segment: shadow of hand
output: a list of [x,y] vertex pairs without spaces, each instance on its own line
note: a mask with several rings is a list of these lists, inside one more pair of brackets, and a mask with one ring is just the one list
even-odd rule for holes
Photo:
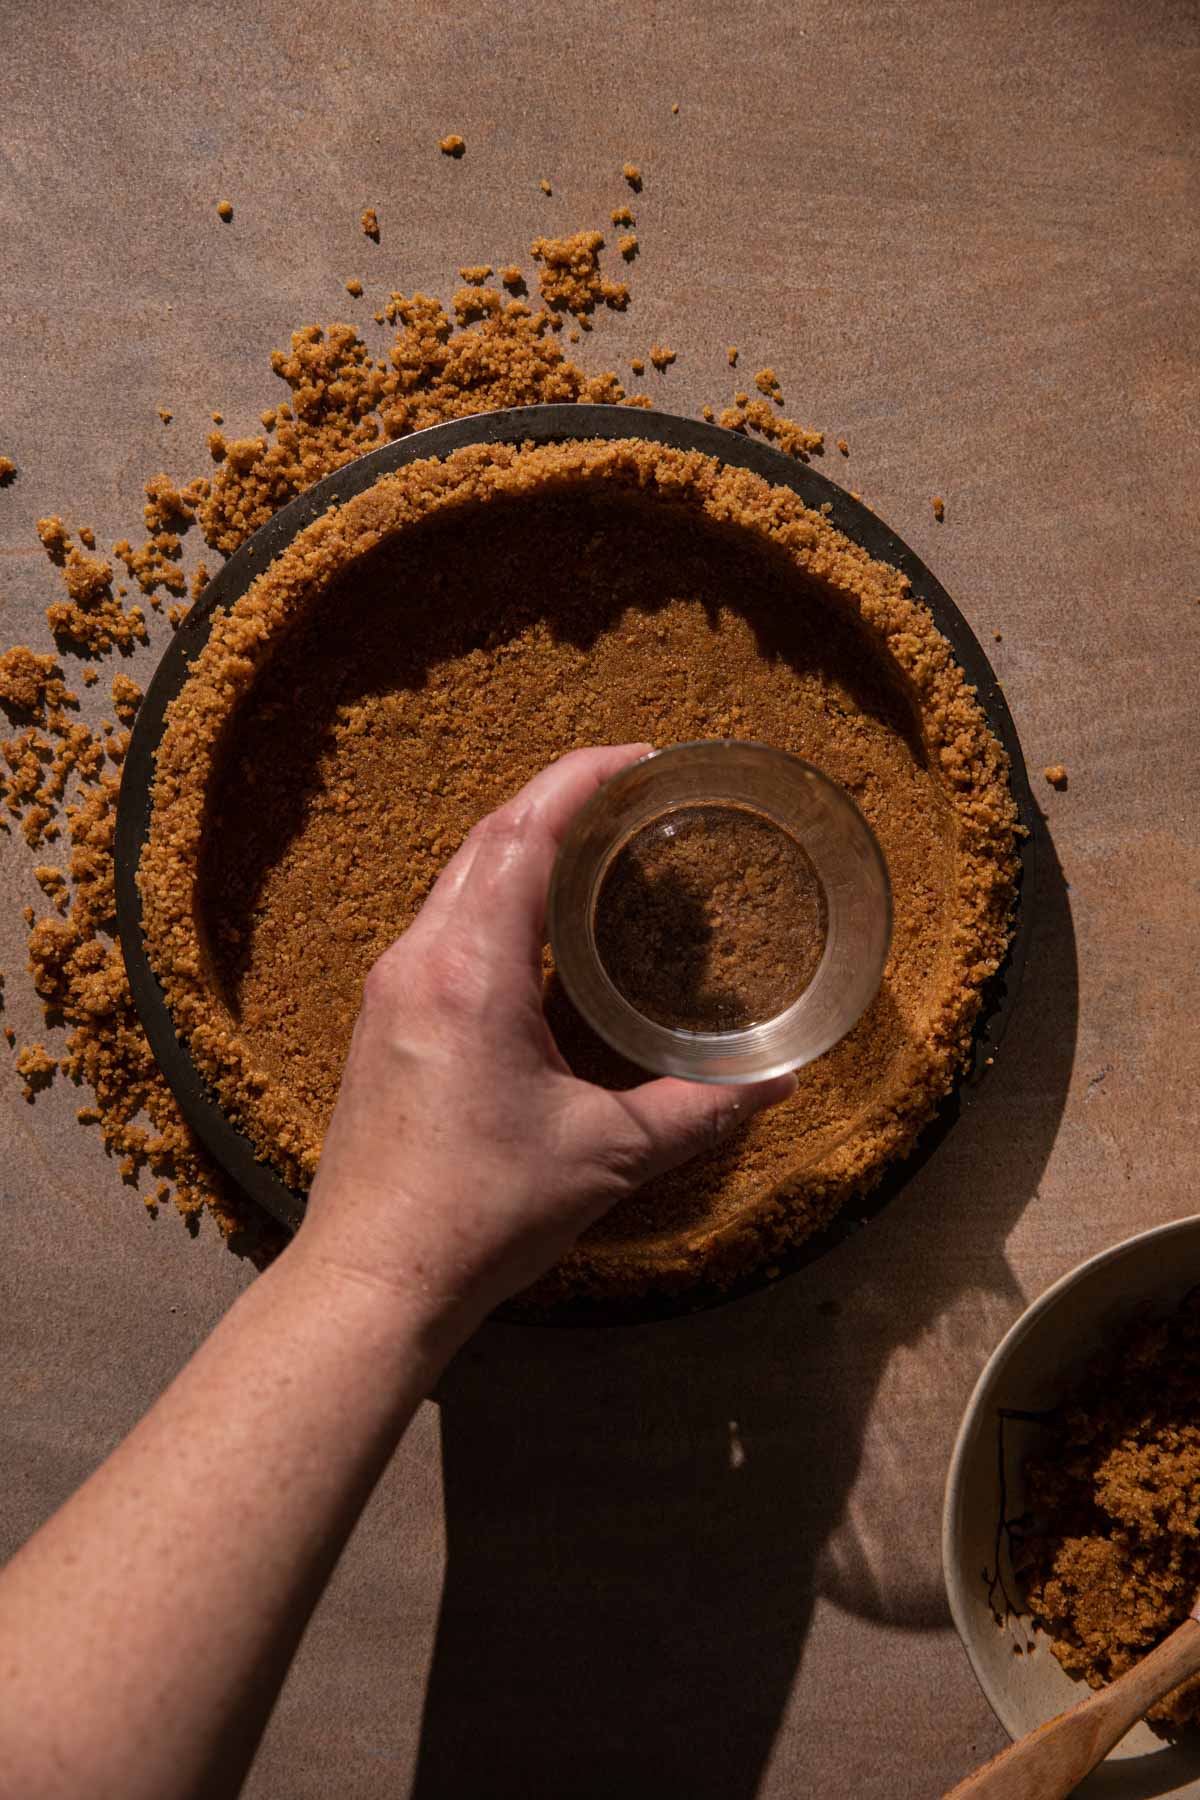
[[466,1349],[441,1386],[448,1566],[414,1792],[419,1798],[668,1792],[735,1800],[756,1793],[803,1651],[815,1597],[915,1630],[946,1623],[938,1553],[941,1488],[953,1434],[977,1369],[1022,1300],[1005,1259],[1003,1243],[1040,1177],[1062,1111],[1073,1058],[1077,999],[1074,945],[1064,885],[1050,845],[1043,841],[1038,926],[1019,1010],[987,1090],[896,1201],[848,1244],[777,1287],[696,1318],[618,1331],[543,1332],[494,1323]]

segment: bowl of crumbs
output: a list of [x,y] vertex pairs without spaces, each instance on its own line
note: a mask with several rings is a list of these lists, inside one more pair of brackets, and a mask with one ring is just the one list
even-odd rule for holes
[[[813,767],[845,796],[885,862],[893,913],[885,966],[851,1028],[801,1071],[797,1094],[685,1169],[658,1178],[600,1222],[511,1312],[549,1322],[638,1318],[694,1309],[772,1278],[868,1212],[992,1060],[1019,975],[1029,923],[1033,811],[1016,735],[992,669],[964,619],[924,565],[866,507],[805,462],[718,426],[609,405],[558,404],[472,416],[424,429],[358,457],[284,507],[230,557],[171,643],[140,711],[122,782],[117,863],[119,916],[132,989],[154,1050],[192,1125],[237,1183],[290,1225],[301,1217],[368,968],[410,921],[469,828],[553,759],[576,746],[640,740],[659,748],[711,740],[762,744]],[[546,950],[545,1011],[565,1058],[582,1076],[617,1086],[645,1078],[577,1012]]]
[[[951,1460],[943,1522],[944,1569],[951,1613],[977,1678],[999,1720],[1016,1739],[1125,1673],[1188,1617],[1200,1592],[1200,1216],[1149,1229],[1093,1257],[1058,1281],[1017,1320],[987,1363],[968,1405]],[[1200,1675],[1183,1682],[1123,1739],[1079,1791],[1125,1800],[1163,1795],[1200,1797]]]

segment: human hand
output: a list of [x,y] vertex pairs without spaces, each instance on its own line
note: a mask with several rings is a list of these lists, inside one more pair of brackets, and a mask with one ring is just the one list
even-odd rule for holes
[[299,1244],[336,1270],[427,1301],[435,1314],[463,1315],[470,1325],[549,1268],[588,1225],[645,1181],[708,1148],[752,1113],[794,1092],[794,1075],[748,1086],[720,1087],[664,1078],[618,1093],[579,1080],[568,1070],[543,1015],[541,962],[547,895],[557,849],[572,817],[601,783],[647,750],[647,745],[573,751],[537,776],[508,803],[479,823],[442,873],[414,924],[376,963],[370,974]]

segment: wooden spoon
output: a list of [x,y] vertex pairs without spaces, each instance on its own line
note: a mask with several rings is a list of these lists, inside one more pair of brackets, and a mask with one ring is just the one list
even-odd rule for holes
[[1200,1669],[1200,1599],[1191,1615],[1148,1655],[1117,1680],[1023,1737],[957,1785],[944,1800],[1063,1800],[1157,1701]]

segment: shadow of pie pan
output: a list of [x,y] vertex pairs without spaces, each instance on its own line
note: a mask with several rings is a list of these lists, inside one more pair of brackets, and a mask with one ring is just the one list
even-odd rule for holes
[[[123,771],[116,828],[115,859],[118,928],[133,998],[153,1052],[189,1125],[215,1160],[248,1196],[289,1229],[299,1225],[305,1204],[230,1120],[198,1071],[176,1028],[145,948],[137,873],[150,829],[155,758],[168,710],[209,636],[214,613],[237,602],[286,545],[329,509],[368,489],[377,479],[417,460],[445,456],[467,445],[631,438],[708,456],[792,490],[812,510],[828,503],[830,523],[875,558],[900,569],[950,645],[1011,765],[1010,783],[1022,827],[1015,930],[1006,960],[986,989],[967,1068],[907,1159],[893,1167],[870,1194],[852,1203],[826,1228],[772,1263],[777,1276],[809,1264],[852,1235],[887,1204],[927,1159],[970,1103],[1006,1028],[1023,972],[1031,930],[1037,817],[1013,720],[986,655],[959,610],[921,560],[875,514],[818,471],[770,447],[719,427],[667,414],[606,406],[561,404],[497,411],[438,424],[370,452],[319,482],[279,511],[234,553],[205,589],[162,657],[138,714]],[[647,1301],[610,1312],[599,1302],[581,1303],[577,1312],[555,1317],[554,1323],[638,1323],[702,1309],[767,1285],[765,1270],[733,1286]]]

